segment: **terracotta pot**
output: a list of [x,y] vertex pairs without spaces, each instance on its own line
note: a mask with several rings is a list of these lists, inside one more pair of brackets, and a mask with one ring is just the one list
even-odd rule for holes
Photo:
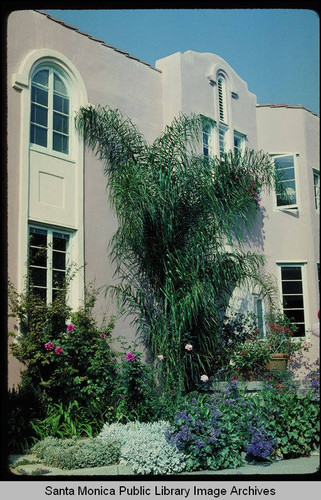
[[289,355],[290,354],[284,353],[276,353],[271,355],[271,359],[266,365],[266,369],[270,371],[279,370],[286,370],[288,365]]

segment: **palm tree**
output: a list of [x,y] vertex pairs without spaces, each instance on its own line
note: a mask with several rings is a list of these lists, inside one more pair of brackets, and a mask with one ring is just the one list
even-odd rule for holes
[[[200,154],[202,129],[205,119],[201,116],[178,116],[150,146],[133,123],[116,109],[90,106],[79,110],[76,120],[76,125],[86,144],[103,163],[109,189],[109,197],[118,219],[118,229],[111,240],[111,256],[117,267],[116,273],[121,282],[111,288],[126,311],[134,314],[137,331],[154,359],[159,355],[165,356],[161,363],[163,386],[189,390],[204,372],[209,374],[217,353],[221,320],[234,289],[250,280],[267,292],[266,281],[261,271],[264,261],[263,256],[242,251],[242,242],[249,231],[258,211],[258,196],[260,189],[273,184],[273,170],[269,157],[261,152],[247,151],[243,154],[227,154],[222,158],[208,158]],[[192,350],[184,348],[189,344]]]

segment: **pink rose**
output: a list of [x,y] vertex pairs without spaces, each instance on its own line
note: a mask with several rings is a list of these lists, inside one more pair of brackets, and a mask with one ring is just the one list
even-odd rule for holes
[[105,333],[101,333],[100,336],[102,338],[106,338],[106,334]]
[[191,344],[187,344],[186,343],[185,348],[187,351],[192,351],[193,347]]
[[164,358],[164,356],[163,355],[159,355],[157,356],[159,360],[163,360]]
[[204,374],[205,375],[203,375],[200,377],[203,382],[207,382],[209,379],[209,377],[208,376]]
[[55,345],[51,342],[47,342],[44,346],[47,351],[49,351],[53,350],[54,346]]
[[64,352],[62,348],[59,346],[57,346],[55,350],[55,353],[58,355],[62,354]]
[[73,324],[69,324],[67,327],[67,332],[71,332],[75,330],[75,326]]
[[134,361],[136,357],[136,355],[134,353],[130,352],[128,352],[125,357],[126,360],[130,362]]

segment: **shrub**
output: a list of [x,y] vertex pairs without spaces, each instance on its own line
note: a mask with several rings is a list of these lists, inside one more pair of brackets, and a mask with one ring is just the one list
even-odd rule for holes
[[[65,296],[68,285],[58,293],[54,302],[49,305],[45,303],[33,294],[31,290],[19,295],[10,285],[9,290],[9,301],[12,315],[19,320],[20,332],[17,338],[18,342],[12,344],[12,354],[25,365],[25,369],[22,373],[19,387],[23,390],[40,393],[42,401],[42,407],[52,404],[62,404],[65,408],[70,403],[76,401],[82,406],[89,408],[92,415],[95,408],[96,414],[91,416],[105,419],[106,402],[110,399],[115,378],[115,353],[109,348],[109,342],[114,325],[114,318],[112,317],[100,327],[93,318],[92,311],[95,301],[95,292],[87,293],[85,302],[79,310],[72,313],[65,303]],[[43,419],[43,412],[39,412],[38,418]],[[40,405],[34,407],[35,414]]]
[[121,444],[121,462],[130,465],[134,473],[139,474],[164,474],[181,472],[185,468],[184,457],[176,448],[166,441],[165,436],[165,432],[168,427],[168,423],[163,421],[151,423],[143,423],[136,421],[125,424],[117,423],[105,425],[99,437],[104,442],[109,439],[118,440]]
[[277,453],[280,457],[287,458],[294,458],[308,455],[319,445],[320,439],[320,411],[319,402],[312,391],[307,392],[304,396],[301,396],[294,391],[291,392],[287,391],[278,392],[272,388],[261,392],[251,398],[254,408],[255,415],[260,419],[266,431],[272,437],[278,441]]
[[32,390],[31,386],[23,388],[17,389],[14,388],[8,391],[7,421],[8,431],[8,454],[14,454],[25,453],[33,441],[35,434],[30,421],[37,416],[42,417],[44,416],[43,403],[39,394]]
[[178,449],[184,453],[186,457],[186,467],[188,471],[203,469],[210,469],[215,470],[238,466],[242,464],[241,452],[243,447],[243,437],[239,430],[239,422],[232,419],[227,413],[223,414],[220,410],[215,402],[206,402],[206,398],[195,399],[194,397],[190,402],[186,400],[184,408],[175,414],[174,422],[166,433],[167,440],[176,445]]
[[66,469],[74,469],[103,466],[118,463],[120,451],[120,446],[117,441],[109,440],[102,440],[98,438],[91,438],[82,440],[76,439],[61,439],[49,437],[33,445],[31,452],[42,460],[45,465]]
[[278,443],[277,439],[271,437],[271,435],[267,433],[263,426],[261,422],[257,418],[257,423],[255,427],[250,421],[249,426],[249,431],[251,435],[251,439],[250,443],[245,443],[246,450],[250,456],[257,460],[265,460],[269,459],[272,460],[277,448]]
[[136,420],[145,421],[150,419],[151,415],[151,402],[157,392],[156,382],[152,368],[141,361],[141,354],[135,350],[135,353],[128,349],[126,355],[122,356],[121,361],[117,364],[112,397],[115,402],[115,415],[117,420]]

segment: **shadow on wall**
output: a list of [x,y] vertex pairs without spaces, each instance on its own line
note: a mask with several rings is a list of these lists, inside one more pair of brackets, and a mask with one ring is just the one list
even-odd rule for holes
[[263,221],[266,216],[266,211],[263,207],[258,213],[252,226],[249,232],[245,227],[244,229],[244,244],[249,248],[254,248],[263,251],[263,246],[265,238],[265,234],[263,229],[264,225]]

